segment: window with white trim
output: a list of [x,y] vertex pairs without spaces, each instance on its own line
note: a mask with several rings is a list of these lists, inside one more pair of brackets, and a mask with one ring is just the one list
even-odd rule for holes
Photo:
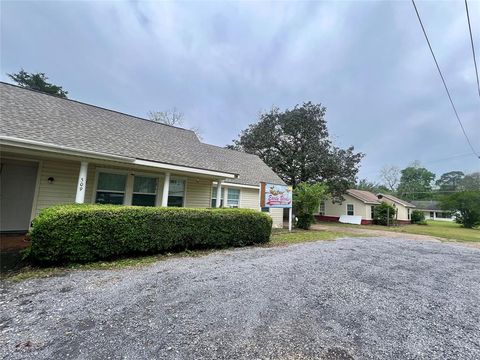
[[124,204],[125,196],[125,191],[127,175],[125,174],[114,173],[100,172],[98,175],[95,203],[106,204]]
[[172,179],[170,180],[169,189],[168,201],[167,206],[170,207],[183,207],[184,205],[185,191],[185,180]]
[[240,193],[240,189],[232,188],[228,188],[227,197],[227,206],[230,207],[238,208],[239,207]]
[[354,204],[347,204],[347,215],[354,215]]
[[[217,191],[217,187],[215,186],[213,187],[212,188],[211,205],[212,208],[215,208],[216,206]],[[221,194],[220,207],[223,207],[224,193],[224,189],[222,186],[221,190]]]
[[132,199],[132,205],[141,206],[156,206],[157,178],[153,177],[141,176],[135,176],[134,179]]
[[319,207],[319,215],[320,215],[324,216],[325,214],[325,201],[321,201]]

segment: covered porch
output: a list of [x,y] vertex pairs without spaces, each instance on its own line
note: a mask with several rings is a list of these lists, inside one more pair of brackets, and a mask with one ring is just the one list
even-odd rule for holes
[[224,181],[237,178],[235,174],[202,169],[190,168],[136,159],[124,158],[116,156],[67,152],[61,153],[40,149],[10,146],[2,144],[1,150],[0,201],[1,205],[0,232],[5,233],[25,233],[29,228],[31,222],[41,209],[58,204],[81,203],[119,204],[145,206],[167,206],[205,208],[222,206],[251,208],[259,211],[259,187],[229,183]]

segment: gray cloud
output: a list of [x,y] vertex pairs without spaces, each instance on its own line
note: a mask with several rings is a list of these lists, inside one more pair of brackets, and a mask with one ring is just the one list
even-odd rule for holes
[[[152,110],[161,110],[176,107],[185,113],[188,126],[200,127],[207,142],[220,145],[228,143],[263,111],[274,105],[284,108],[306,101],[320,102],[326,106],[330,133],[339,146],[353,146],[366,153],[360,176],[374,180],[380,168],[385,164],[404,166],[417,159],[439,174],[451,170],[473,171],[480,169],[479,162],[471,155],[442,161],[438,160],[470,152],[452,112],[410,3],[406,2],[327,2],[323,3],[253,2],[100,2],[1,2],[1,57],[1,79],[8,80],[5,74],[23,67],[28,71],[41,71],[68,90],[71,98],[141,116]],[[462,119],[473,143],[480,152],[480,100],[475,91],[476,85],[463,3],[453,2],[432,3],[420,2],[418,6]],[[472,23],[480,53],[480,2],[470,2]]]

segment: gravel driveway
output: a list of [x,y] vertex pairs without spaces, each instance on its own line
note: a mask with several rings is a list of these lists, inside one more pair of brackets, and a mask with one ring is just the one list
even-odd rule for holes
[[350,238],[328,242],[317,242],[277,248],[253,248],[224,251],[197,258],[176,258],[135,269],[69,272],[66,276],[31,280],[19,283],[3,282],[1,295],[0,358],[65,359],[69,358],[84,359],[211,359],[370,359],[480,359],[480,250],[435,242],[394,238]]

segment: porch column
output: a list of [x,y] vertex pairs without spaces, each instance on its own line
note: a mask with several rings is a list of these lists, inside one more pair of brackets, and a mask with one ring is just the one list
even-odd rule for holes
[[216,208],[220,208],[221,204],[221,199],[222,201],[221,194],[221,189],[222,181],[223,180],[219,179],[217,181],[217,187],[216,202],[215,206]]
[[84,203],[85,197],[85,193],[87,176],[88,166],[88,162],[81,162],[78,180],[76,194],[75,203],[79,203],[80,204]]
[[167,207],[168,205],[169,186],[170,180],[170,173],[166,172],[165,175],[163,187],[162,200],[161,206],[163,207]]

